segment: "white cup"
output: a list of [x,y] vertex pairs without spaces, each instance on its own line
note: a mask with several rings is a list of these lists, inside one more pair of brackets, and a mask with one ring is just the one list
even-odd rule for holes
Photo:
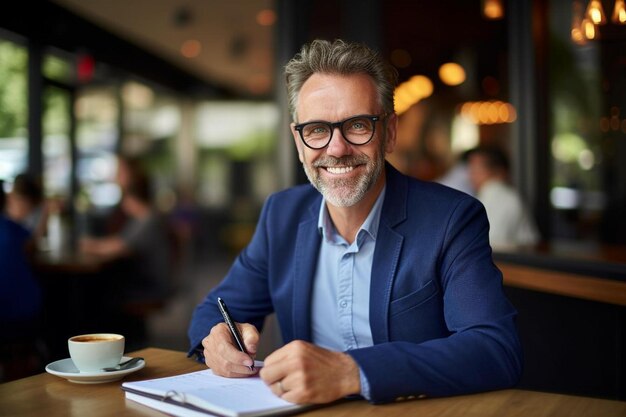
[[100,333],[74,336],[68,339],[68,347],[71,359],[76,367],[80,372],[99,372],[106,367],[113,367],[119,364],[124,352],[125,340],[124,336],[118,334]]

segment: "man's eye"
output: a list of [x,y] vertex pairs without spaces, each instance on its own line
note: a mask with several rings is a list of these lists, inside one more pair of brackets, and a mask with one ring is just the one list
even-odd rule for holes
[[307,126],[304,130],[305,136],[319,136],[327,134],[329,130],[328,127],[322,124],[315,124],[317,125],[313,125]]
[[357,132],[362,131],[366,131],[371,129],[371,122],[370,124],[367,120],[361,119],[357,119],[349,122],[349,130],[352,131]]

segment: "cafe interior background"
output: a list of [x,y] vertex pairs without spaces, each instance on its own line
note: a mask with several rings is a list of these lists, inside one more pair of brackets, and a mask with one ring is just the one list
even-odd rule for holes
[[[396,92],[396,110],[400,116],[397,150],[388,158],[399,170],[427,181],[441,177],[464,151],[479,145],[495,145],[506,151],[512,162],[512,182],[530,208],[543,238],[537,247],[495,252],[495,260],[625,284],[626,278],[626,11],[623,0],[467,0],[408,1],[398,0],[229,0],[77,0],[23,1],[8,4],[0,15],[0,176],[8,192],[16,175],[25,171],[40,177],[47,197],[62,202],[60,220],[62,239],[47,239],[48,251],[72,252],[80,235],[94,231],[119,202],[121,193],[115,182],[117,155],[138,157],[149,171],[159,210],[169,218],[178,252],[171,296],[141,311],[143,332],[126,335],[132,347],[153,346],[187,350],[185,330],[194,306],[225,273],[230,262],[251,237],[262,202],[271,192],[305,181],[289,131],[282,68],[305,41],[320,37],[359,40],[378,48],[398,70],[401,83]],[[521,314],[518,321],[527,359],[522,387],[626,400],[626,318],[623,304],[562,295],[506,285],[507,293]],[[89,328],[89,322],[70,329],[64,315],[88,315],[89,301],[76,305],[73,296],[97,298],[84,283],[93,271],[55,268],[54,260],[38,269],[43,284],[48,326],[65,339],[70,331],[115,331]],[[12,357],[12,375],[23,376],[64,355],[45,337],[35,337],[23,357]],[[270,322],[266,331],[269,344],[280,342],[276,325]],[[0,379],[11,379],[6,366]]]

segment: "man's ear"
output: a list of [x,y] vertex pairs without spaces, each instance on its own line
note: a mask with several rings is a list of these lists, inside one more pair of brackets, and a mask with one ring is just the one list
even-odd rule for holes
[[291,123],[290,126],[291,131],[293,139],[297,149],[300,162],[302,163],[304,162],[303,147],[298,131],[295,128],[295,123]]
[[396,142],[397,127],[398,123],[398,118],[395,112],[392,112],[388,117],[386,125],[386,130],[385,153],[392,153],[395,148]]

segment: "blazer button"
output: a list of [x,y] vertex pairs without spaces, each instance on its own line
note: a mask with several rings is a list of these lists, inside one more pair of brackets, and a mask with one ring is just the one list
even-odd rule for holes
[[409,400],[413,400],[416,399],[416,396],[412,395],[410,395],[406,398]]
[[398,397],[394,400],[397,401],[404,401],[405,399],[405,397],[401,396]]
[[427,397],[427,395],[425,394],[421,394],[416,398],[421,399],[423,399]]

